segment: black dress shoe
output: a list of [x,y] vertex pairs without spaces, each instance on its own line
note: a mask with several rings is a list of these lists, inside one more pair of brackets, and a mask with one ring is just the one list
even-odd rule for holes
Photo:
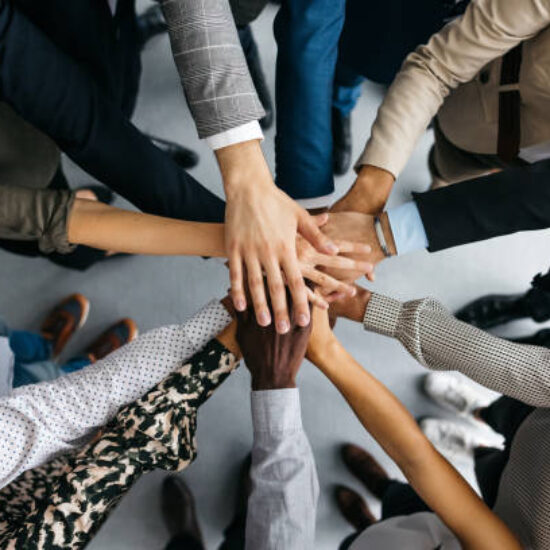
[[155,36],[165,33],[167,30],[167,25],[162,12],[160,5],[154,4],[148,8],[140,15],[137,18],[138,38],[141,50],[145,47],[148,41]]
[[333,154],[333,171],[335,175],[343,175],[347,173],[351,165],[352,148],[351,125],[351,116],[343,114],[339,109],[333,108],[332,113]]
[[527,344],[545,347],[550,348],[550,329],[542,329],[530,336],[518,338],[513,338],[508,340],[518,343]]
[[550,270],[546,275],[539,274],[535,276],[531,284],[531,289],[524,294],[512,295],[491,295],[480,298],[472,302],[457,312],[456,317],[463,321],[483,329],[491,328],[520,318],[531,318],[537,322],[543,322],[550,319]]
[[184,537],[194,539],[199,545],[204,546],[203,539],[197,516],[194,498],[192,493],[181,477],[175,476],[169,476],[163,481],[161,500],[162,498],[162,512],[164,520],[171,537]]
[[490,295],[482,297],[468,304],[456,313],[456,317],[460,320],[482,329],[488,329],[526,316],[522,302],[523,295]]
[[185,169],[190,169],[197,165],[199,161],[199,157],[197,153],[176,143],[153,136],[148,136],[154,145],[166,153],[180,166]]
[[265,111],[265,116],[259,121],[260,125],[263,129],[268,129],[273,125],[274,119],[274,112],[272,99],[262,66],[259,51],[249,24],[238,28],[239,39],[241,43],[251,77],[260,101]]

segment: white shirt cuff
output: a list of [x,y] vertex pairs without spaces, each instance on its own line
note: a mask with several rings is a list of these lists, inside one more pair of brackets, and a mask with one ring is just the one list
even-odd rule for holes
[[256,391],[251,392],[251,403],[253,427],[255,432],[272,432],[291,431],[302,428],[301,412],[299,391],[296,387],[287,389]]
[[246,141],[257,140],[263,141],[264,137],[259,122],[255,120],[223,132],[205,138],[205,141],[213,151],[215,150]]
[[413,200],[395,208],[391,208],[387,210],[388,217],[398,255],[406,254],[421,249],[428,249],[429,243],[417,205]]
[[309,209],[323,208],[331,206],[334,201],[334,193],[330,193],[330,194],[318,197],[303,199],[296,199],[296,201],[302,208]]

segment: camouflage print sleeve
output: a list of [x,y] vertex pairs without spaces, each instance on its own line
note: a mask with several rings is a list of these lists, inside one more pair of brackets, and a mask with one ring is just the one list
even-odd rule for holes
[[216,340],[212,340],[204,349],[174,371],[140,399],[121,409],[116,416],[106,427],[100,438],[86,446],[79,452],[28,472],[0,491],[0,547],[15,550],[32,549],[79,549],[85,547],[123,496],[142,475],[156,468],[179,471],[187,467],[196,457],[195,437],[198,408],[233,371],[238,363],[234,355]]

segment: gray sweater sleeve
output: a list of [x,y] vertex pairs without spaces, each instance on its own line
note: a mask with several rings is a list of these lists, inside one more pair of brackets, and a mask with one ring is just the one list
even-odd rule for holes
[[37,240],[41,251],[45,253],[57,252],[68,253],[75,248],[68,242],[67,233],[67,225],[68,217],[74,201],[74,192],[59,190],[30,189],[21,187],[0,185],[0,238],[18,240]]
[[364,329],[395,338],[423,365],[433,370],[458,371],[486,387],[536,407],[550,407],[550,350],[546,348],[509,342],[489,334],[458,320],[435,299],[429,298],[404,303],[381,295],[373,294],[365,312]]
[[231,10],[229,0],[158,0],[162,7],[167,24],[174,58],[189,106],[196,124],[200,138],[205,138],[262,118],[265,114],[257,96],[240,43]]

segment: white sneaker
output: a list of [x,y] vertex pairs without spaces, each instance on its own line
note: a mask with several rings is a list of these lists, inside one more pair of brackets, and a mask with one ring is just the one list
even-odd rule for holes
[[473,458],[473,452],[476,447],[490,447],[502,449],[504,444],[504,438],[488,428],[484,428],[483,424],[478,428],[462,422],[432,418],[424,418],[419,423],[420,427],[426,436],[439,451],[446,456],[457,459],[468,459]]
[[466,378],[460,377],[452,373],[444,372],[434,372],[425,375],[423,382],[423,389],[428,396],[439,405],[444,408],[457,414],[464,416],[470,415],[474,410],[488,405],[493,400],[488,391],[484,391]]

